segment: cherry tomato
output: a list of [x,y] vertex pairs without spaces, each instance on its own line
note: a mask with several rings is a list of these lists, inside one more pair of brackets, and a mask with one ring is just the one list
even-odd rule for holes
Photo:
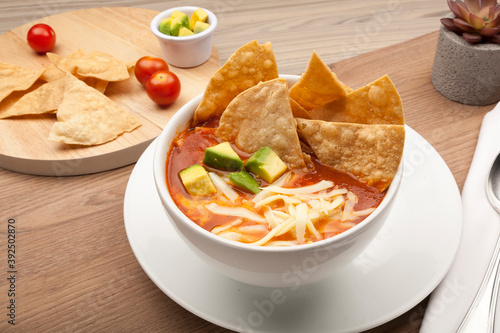
[[178,97],[180,93],[181,87],[180,81],[177,76],[173,73],[169,71],[162,70],[154,73],[148,80],[145,87],[148,95],[153,101],[159,105],[167,105],[173,103]]
[[164,60],[160,58],[155,58],[150,56],[146,56],[139,59],[136,63],[134,70],[135,75],[138,81],[144,86],[145,86],[148,79],[156,72],[160,70],[169,70],[168,64]]
[[53,29],[49,25],[40,23],[42,24],[37,24],[31,27],[27,35],[27,41],[30,47],[37,52],[41,54],[51,51],[55,44],[56,40],[56,35]]

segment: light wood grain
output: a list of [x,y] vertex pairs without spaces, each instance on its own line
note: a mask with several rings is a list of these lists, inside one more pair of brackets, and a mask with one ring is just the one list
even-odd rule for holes
[[[207,81],[220,66],[217,51],[213,48],[212,57],[201,66],[185,69],[172,67],[171,70],[178,76],[182,83],[182,90],[178,99],[172,104],[166,107],[160,107],[150,100],[144,89],[132,74],[129,79],[109,83],[105,94],[122,108],[140,120],[141,126],[129,133],[122,134],[116,139],[102,145],[92,146],[69,145],[48,140],[48,135],[57,117],[53,115],[16,117],[0,120],[0,167],[17,171],[41,175],[62,175],[60,165],[73,166],[65,169],[66,175],[83,174],[106,170],[134,163],[147,146],[161,131],[167,122],[178,109],[187,102],[204,91]],[[141,56],[148,55],[158,57],[162,56],[159,44],[155,36],[151,33],[149,25],[157,12],[153,10],[124,7],[99,8],[85,9],[57,14],[34,21],[48,24],[56,31],[57,43],[52,52],[66,58],[80,48],[88,52],[95,50],[107,53],[118,59],[127,63],[135,63]],[[38,54],[30,49],[25,40],[27,32],[33,23],[27,23],[0,36],[1,53],[0,61],[30,68],[46,68],[50,63],[47,56]]]
[[[439,29],[439,19],[449,12],[445,1],[417,0],[339,0],[335,1],[321,0],[314,1],[292,0],[287,1],[279,0],[198,0],[196,5],[207,8],[217,14],[219,22],[214,38],[214,44],[218,51],[221,64],[240,46],[246,42],[256,39],[260,42],[272,41],[281,74],[299,74],[304,70],[312,49],[316,50],[327,63],[331,63],[414,38]],[[3,0],[0,4],[0,33],[6,32],[18,26],[46,16],[81,8],[113,6],[131,6],[161,11],[174,6],[186,5],[185,1],[108,0],[98,1],[42,0]]]
[[[9,218],[15,219],[18,233],[17,244],[18,293],[17,300],[18,325],[11,327],[1,312],[0,331],[13,332],[228,332],[226,330],[203,320],[183,309],[158,289],[142,270],[129,247],[123,222],[123,200],[126,184],[134,165],[92,175],[68,177],[38,177],[0,169],[0,252],[0,307],[5,308],[7,300],[7,222]],[[298,74],[303,71],[314,48],[343,81],[356,88],[386,73],[390,75],[400,92],[404,103],[407,123],[421,134],[438,150],[450,167],[460,188],[465,180],[476,142],[481,119],[489,107],[467,107],[444,99],[431,87],[430,76],[435,45],[440,18],[448,12],[445,1],[416,0],[330,1],[284,1],[200,0],[196,4],[213,10],[219,16],[219,26],[213,41],[222,64],[237,47],[250,40],[271,41],[282,73]],[[159,10],[186,3],[179,1],[160,2],[135,0],[111,1],[27,0],[23,1],[3,0],[0,4],[0,34],[37,19],[82,8],[113,6],[130,6]],[[418,332],[427,304],[426,299],[405,314],[368,332]],[[405,41],[409,43],[390,46]]]

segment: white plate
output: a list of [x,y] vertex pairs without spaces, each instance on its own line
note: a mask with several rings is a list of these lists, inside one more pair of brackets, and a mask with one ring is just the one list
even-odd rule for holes
[[458,246],[462,227],[462,216],[460,195],[455,181],[446,164],[430,144],[408,126],[404,156],[405,168],[401,188],[388,221],[372,244],[351,264],[341,271],[333,272],[330,278],[314,284],[293,289],[286,288],[280,289],[254,287],[231,280],[221,275],[203,262],[186,246],[169,222],[156,193],[152,172],[152,162],[156,140],[149,146],[135,166],[127,186],[124,203],[124,220],[129,241],[137,259],[146,273],[158,287],[172,299],[192,313],[213,323],[232,330],[251,332],[355,332],[375,327],[393,319],[409,310],[429,295],[442,279],[450,267]]

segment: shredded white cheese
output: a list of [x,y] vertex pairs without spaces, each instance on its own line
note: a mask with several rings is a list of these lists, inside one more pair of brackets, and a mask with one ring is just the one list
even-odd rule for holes
[[235,227],[241,224],[244,221],[241,219],[239,219],[235,221],[234,222],[223,225],[217,226],[212,229],[211,232],[215,234],[218,234],[225,231],[231,229],[229,228]]
[[208,210],[215,214],[230,216],[245,218],[260,223],[265,223],[266,219],[262,217],[258,214],[247,209],[243,207],[232,207],[228,206],[220,205],[216,203],[211,203],[204,205]]
[[300,203],[296,208],[296,227],[295,225],[296,233],[296,237],[300,244],[305,242],[305,236],[306,226],[308,218],[308,210],[309,212],[308,205],[305,203]]
[[291,195],[296,194],[307,193],[305,194],[317,192],[323,190],[333,187],[333,182],[324,180],[312,185],[295,188],[288,188],[280,187],[275,185],[271,185],[265,188],[266,191],[275,192],[273,193],[289,194]]
[[237,192],[232,189],[230,185],[229,185],[219,176],[216,173],[212,172],[208,172],[209,176],[217,189],[223,193],[230,201],[235,202],[236,200],[239,196]]
[[[225,225],[214,228],[212,232],[217,233],[227,238],[234,239],[239,238],[235,235],[240,233],[239,239],[255,239],[251,244],[262,246],[287,246],[305,243],[308,238],[323,239],[316,223],[326,219],[330,221],[321,231],[345,230],[354,225],[352,221],[359,217],[370,214],[375,208],[365,209],[361,211],[355,211],[354,206],[359,200],[353,193],[345,189],[335,189],[333,182],[324,180],[312,185],[295,188],[287,188],[283,185],[295,175],[290,172],[284,175],[273,184],[262,188],[261,192],[253,197],[250,201],[244,200],[244,204],[255,208],[255,211],[241,206],[231,206],[221,205],[213,202],[205,205],[208,210],[215,214],[234,216],[236,220]],[[295,240],[291,241],[276,240],[274,238],[288,233],[294,235]],[[241,226],[242,218],[259,223],[259,225],[249,225]],[[223,190],[216,185],[234,203],[233,196],[229,191]],[[264,237],[256,238],[254,234],[263,234],[267,232]],[[333,227],[339,224],[335,221],[341,221],[341,227]]]
[[235,241],[239,241],[242,240],[243,236],[241,233],[235,232],[231,232],[227,231],[219,234],[219,236],[220,236],[227,239]]

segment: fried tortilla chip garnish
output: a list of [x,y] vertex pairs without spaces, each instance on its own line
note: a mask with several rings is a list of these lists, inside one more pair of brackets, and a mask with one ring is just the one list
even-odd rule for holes
[[50,82],[43,84],[36,89],[24,95],[7,110],[4,112],[0,112],[0,118],[4,118],[32,114],[39,114],[55,112],[59,106],[63,99],[66,83],[70,80],[69,76],[72,74],[66,74],[66,76]]
[[324,120],[334,122],[344,122],[370,124],[383,124],[404,125],[404,119],[403,106],[400,96],[393,83],[387,75],[385,75],[377,80],[346,95],[346,96],[324,105],[311,111],[312,119]]
[[50,63],[45,69],[44,73],[39,78],[45,81],[48,82],[54,81],[63,77],[64,77],[67,72],[60,69],[53,63]]
[[193,126],[205,121],[214,116],[220,116],[229,103],[240,93],[262,81],[268,81],[279,77],[276,61],[270,42],[260,45],[256,41],[252,41],[239,48],[214,75],[210,80],[204,93],[202,101],[196,110],[193,121]]
[[89,86],[97,90],[102,93],[105,93],[107,87],[109,82],[108,81],[92,77],[79,77],[80,80],[84,82]]
[[138,119],[123,109],[113,101],[101,93],[75,78],[73,78],[66,88],[62,102],[59,106],[57,113],[57,121],[53,126],[49,135],[49,139],[53,141],[57,141],[69,144],[90,145],[98,145],[112,140],[124,132],[129,132],[141,125]]
[[328,66],[324,63],[317,53],[314,50],[305,71],[300,78],[290,89],[289,96],[307,110],[311,110],[341,97],[345,95],[350,89],[337,78],[336,74],[332,72]]
[[121,61],[106,53],[99,51],[92,51],[86,54],[83,49],[79,49],[69,56],[64,58],[54,53],[47,53],[47,56],[56,67],[60,69],[68,72],[78,77],[91,77],[110,82],[119,81],[126,79],[130,77],[129,68],[129,64]]
[[45,70],[44,68],[35,69],[27,68],[11,64],[5,63],[0,63],[0,101],[1,101],[14,91],[21,91],[26,90],[32,86],[39,78]]
[[0,119],[11,117],[11,116],[6,115],[6,114],[9,110],[15,104],[23,97],[27,94],[28,94],[37,89],[42,85],[45,83],[41,80],[37,80],[33,85],[26,90],[20,91],[15,91],[10,94],[1,101],[0,102]]
[[278,78],[270,81],[262,82],[243,92],[233,99],[222,114],[216,135],[224,140],[234,142],[237,147],[246,153],[252,153],[263,147],[268,146],[286,163],[293,169],[300,169],[306,166],[302,152],[294,118],[292,112],[288,95],[288,87],[285,79]]
[[310,146],[319,160],[323,163],[339,170],[350,173],[360,180],[382,192],[389,186],[397,172],[402,157],[404,146],[405,130],[404,125],[375,125],[329,122],[318,120],[297,119],[297,127],[300,135]]
[[306,110],[299,104],[294,100],[290,98],[290,102],[292,111],[294,117],[297,118],[311,119],[311,117],[310,113]]

